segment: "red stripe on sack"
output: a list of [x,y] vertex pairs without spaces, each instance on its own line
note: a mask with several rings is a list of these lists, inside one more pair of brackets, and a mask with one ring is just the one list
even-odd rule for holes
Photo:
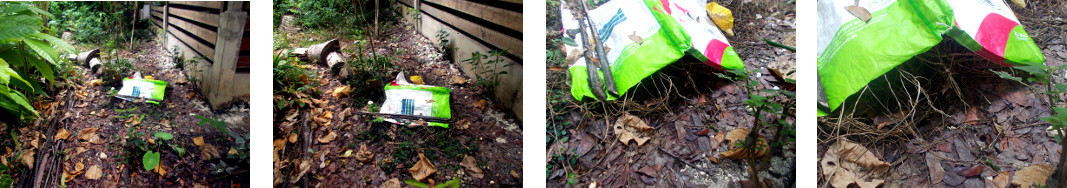
[[722,67],[721,63],[723,54],[725,53],[725,49],[730,46],[729,45],[717,39],[713,39],[713,40],[709,42],[705,49],[704,56],[708,58],[708,61],[704,62],[704,63],[716,68],[721,69]]
[[974,39],[982,46],[982,49],[976,53],[1001,65],[1010,66],[1004,63],[1004,54],[1007,40],[1008,40],[1011,30],[1018,25],[1018,23],[999,14],[995,13],[989,13],[983,20]]
[[671,10],[669,6],[669,0],[663,0],[661,1],[663,9],[665,9],[665,11],[667,14],[671,14],[672,11]]

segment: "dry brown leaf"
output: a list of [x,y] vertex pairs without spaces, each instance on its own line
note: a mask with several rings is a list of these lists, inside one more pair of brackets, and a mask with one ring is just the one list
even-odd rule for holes
[[131,117],[127,120],[124,122],[128,125],[126,126],[136,126],[140,124],[143,116],[134,116],[132,117]]
[[[646,142],[651,139],[651,127],[647,126],[644,122],[635,116],[625,114],[617,120],[613,126],[613,130],[621,143],[628,144],[631,139],[637,142],[640,147]],[[638,131],[642,129],[647,131]]]
[[98,165],[92,165],[88,170],[85,175],[86,178],[92,180],[97,180],[101,178],[102,176],[102,170],[100,166]]
[[199,136],[201,137],[194,137],[193,140],[194,144],[198,146],[204,146],[205,143],[204,140],[203,136]]
[[941,161],[940,160],[935,152],[927,152],[925,155],[925,161],[929,169],[929,173],[932,183],[941,183],[945,177],[945,173],[946,173],[944,169],[941,165]]
[[409,172],[411,173],[412,177],[419,181],[423,181],[424,180],[431,175],[436,172],[435,166],[425,157],[423,153],[419,153],[418,156],[420,159],[416,164],[409,168]]
[[631,115],[627,113],[622,116],[618,121],[622,121],[626,126],[635,128],[642,131],[649,131],[654,129],[655,128],[649,126],[642,120],[636,116]]
[[1035,164],[1030,166],[1023,168],[1017,171],[1015,171],[1015,175],[1011,178],[1011,184],[1016,185],[1022,188],[1028,188],[1034,185],[1045,185],[1046,181],[1052,173],[1055,168],[1052,164]]
[[467,83],[467,80],[461,76],[457,75],[455,75],[450,78],[450,84],[455,85],[462,85]]
[[23,165],[27,166],[27,167],[32,169],[34,165],[34,163],[35,157],[34,159],[35,151],[33,150],[29,150],[21,155],[20,157],[20,161],[21,161]]
[[219,152],[213,145],[209,144],[204,144],[204,145],[200,147],[201,151],[201,158],[204,160],[210,160],[214,158],[216,158],[220,156]]
[[81,130],[80,130],[78,134],[78,138],[84,141],[88,141],[95,137],[96,137],[96,132],[100,129],[98,128],[86,128]]
[[422,119],[419,119],[415,122],[407,124],[408,129],[409,128],[412,128],[422,126],[427,126],[428,124],[429,123]]
[[1010,172],[1006,171],[998,173],[993,179],[992,182],[996,188],[1008,188],[1010,184],[1010,180],[1011,176],[1010,177]]
[[93,144],[102,144],[107,140],[100,135],[96,135],[88,141]]
[[89,86],[92,87],[98,86],[103,84],[101,83],[103,83],[101,79],[94,79],[89,82]]
[[85,169],[85,167],[84,163],[80,162],[76,163],[75,167],[74,172],[80,173],[81,172]]
[[351,87],[347,85],[343,85],[345,86],[341,86],[334,89],[331,93],[334,98],[338,98],[349,95],[353,92],[351,91],[353,91]]
[[486,106],[487,105],[487,101],[485,99],[481,99],[477,101],[476,101],[473,103],[472,103],[477,110],[479,111],[483,110]]
[[752,151],[752,149],[748,148],[744,148],[740,143],[744,143],[750,131],[748,128],[740,128],[729,131],[726,135],[724,139],[730,142],[727,145],[728,151],[719,154],[725,157],[735,159],[739,159],[755,157],[761,157],[765,155],[767,150],[769,146],[766,141],[762,136],[757,137],[757,141],[756,143],[760,149],[756,151]]
[[465,154],[460,165],[464,167],[471,176],[479,179],[484,177],[484,174],[482,170],[478,167],[476,162],[474,158],[470,156],[466,155]]
[[291,143],[295,143],[298,139],[298,135],[294,133],[290,133],[290,135],[288,137],[288,142]]
[[318,142],[321,143],[327,143],[331,142],[337,137],[337,133],[331,130],[328,134],[324,136],[317,139]]
[[356,155],[356,160],[361,161],[359,162],[367,163],[373,161],[373,157],[374,155],[366,146],[366,144],[361,144],[360,149]]
[[977,124],[980,119],[978,116],[978,110],[976,107],[972,107],[971,109],[967,111],[965,119],[965,123],[970,125]]
[[872,15],[871,14],[866,8],[858,6],[852,5],[848,6],[844,8],[853,15],[860,19],[862,21],[866,23],[867,21],[871,19]]
[[75,147],[75,151],[74,155],[78,155],[82,153],[87,151],[87,148],[83,147],[77,147],[76,149]]
[[393,178],[383,183],[380,188],[401,188],[401,184],[399,180],[397,178]]
[[824,177],[830,180],[830,184],[834,187],[841,188],[847,187],[851,184],[855,184],[862,188],[873,188],[883,184],[888,170],[889,164],[879,159],[872,153],[862,146],[851,142],[846,139],[840,139],[832,145],[823,156],[820,163]]
[[166,174],[166,170],[165,170],[163,165],[162,162],[159,162],[155,168],[153,169],[153,173],[154,172],[162,176],[165,176]]
[[566,65],[570,65],[575,63],[579,58],[583,57],[584,54],[586,50],[584,49],[572,49],[567,55],[565,58]]
[[463,130],[467,129],[469,128],[471,123],[465,119],[463,119],[456,123],[458,129]]
[[55,135],[53,140],[63,140],[67,139],[70,135],[70,132],[64,128],[61,128],[61,129],[57,131],[56,135]]
[[298,167],[298,171],[297,175],[292,177],[292,179],[290,179],[290,183],[295,183],[301,179],[310,169],[312,165],[311,165],[310,161],[306,160],[302,161],[301,161]]

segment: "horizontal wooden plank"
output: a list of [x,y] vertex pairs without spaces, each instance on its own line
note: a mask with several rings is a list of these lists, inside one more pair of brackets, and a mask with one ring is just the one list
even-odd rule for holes
[[207,29],[197,25],[193,24],[181,19],[169,19],[170,24],[181,28],[204,40],[209,42],[209,44],[214,45],[216,41],[217,35],[216,31]]
[[159,12],[151,12],[151,15],[155,17],[157,17],[161,19],[163,18],[163,14]]
[[459,0],[426,0],[429,2],[450,8],[485,20],[495,24],[499,25],[521,32],[523,31],[522,14],[521,12],[515,12],[469,1]]
[[414,1],[412,0],[400,0],[399,2],[409,7],[413,7]]
[[169,3],[174,4],[185,5],[202,7],[216,9],[222,9],[223,5],[226,2],[220,1],[172,1]]
[[219,14],[213,14],[209,13],[177,8],[170,8],[170,15],[177,16],[191,20],[209,25],[216,27],[218,27],[219,23]]
[[250,51],[250,38],[248,37],[244,37],[241,44],[240,51]]
[[162,21],[156,19],[152,19],[152,21],[151,21],[153,25],[157,27],[162,28]]
[[522,5],[523,1],[521,0],[502,0],[500,1],[512,3],[520,5]]
[[195,51],[199,52],[201,54],[207,59],[211,60],[213,63],[214,54],[214,50],[209,46],[194,39],[194,38],[179,30],[173,25],[170,26],[172,27],[168,27],[167,32],[171,34],[180,41],[185,43],[188,47]]
[[484,41],[498,48],[504,49],[522,59],[523,56],[522,43],[521,39],[514,38],[494,30],[486,28],[467,20],[440,10],[431,6],[421,6],[424,12],[440,20],[445,23],[449,24],[458,29]]
[[154,11],[163,12],[164,7],[155,5],[150,5],[150,9]]
[[237,63],[236,62],[236,67],[237,69],[246,68],[250,68],[250,57],[248,56],[240,56]]

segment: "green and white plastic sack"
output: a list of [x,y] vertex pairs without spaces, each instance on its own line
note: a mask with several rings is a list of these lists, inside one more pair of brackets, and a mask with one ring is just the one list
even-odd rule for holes
[[[839,108],[846,99],[860,90],[873,80],[916,55],[925,52],[940,42],[946,36],[984,57],[1004,66],[1043,64],[1044,57],[1006,4],[1000,0],[864,0],[858,2],[851,0],[820,0],[818,4],[818,67],[820,91],[831,111]],[[856,4],[867,9],[872,17],[865,23],[844,8]],[[819,116],[828,114],[820,109]]]
[[[706,0],[647,0],[639,1],[613,0],[587,12],[597,29],[603,43],[616,86],[620,93],[624,93],[648,76],[687,55],[691,55],[708,65],[721,69],[743,69],[743,64],[718,27],[712,25],[706,13]],[[581,100],[586,97],[595,98],[590,87],[585,58],[581,57],[569,69],[571,77],[571,93],[576,99]],[[569,53],[580,51],[583,47],[580,32],[566,32],[565,39],[566,45],[564,50]],[[561,2],[562,25],[565,31],[579,28],[578,24],[565,4]],[[611,95],[607,100],[616,100]]]
[[[406,80],[402,71],[394,81],[384,87],[386,99],[383,103],[379,113],[386,114],[395,114],[432,117],[444,119],[451,119],[450,104],[450,89],[437,86],[412,84]],[[387,118],[386,121],[398,124],[405,124],[414,123],[414,121],[403,119],[397,119]],[[440,122],[427,122],[431,126],[436,126],[448,128],[449,124]]]
[[117,93],[116,97],[130,101],[136,101],[143,98],[147,103],[158,104],[163,100],[167,84],[167,82],[160,80],[149,80],[138,78],[124,78],[122,82],[124,84]]

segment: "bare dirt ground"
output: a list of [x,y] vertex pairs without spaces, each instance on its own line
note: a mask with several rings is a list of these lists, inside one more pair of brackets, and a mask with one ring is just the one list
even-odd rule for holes
[[[831,144],[839,142],[836,138],[846,138],[870,150],[874,157],[889,164],[886,170],[860,174],[866,181],[885,180],[884,187],[1003,187],[1009,182],[1022,179],[1021,169],[1048,164],[1059,165],[1060,144],[1045,130],[1051,125],[1036,118],[1050,115],[1047,98],[1016,82],[999,77],[990,70],[1013,72],[1010,68],[1003,67],[983,58],[950,40],[946,40],[937,46],[888,74],[892,81],[919,78],[928,99],[912,100],[892,100],[892,94],[863,95],[867,97],[878,96],[887,103],[903,103],[905,107],[890,105],[883,109],[876,103],[869,104],[878,108],[878,112],[849,114],[819,118],[818,154],[822,160]],[[1031,1],[1025,9],[1009,4],[1044,55],[1048,66],[1063,65],[1067,56],[1061,34],[1067,30],[1064,12],[1067,5],[1055,2]],[[825,167],[820,164],[819,187],[828,184]],[[1053,79],[1055,83],[1065,83],[1063,75],[1055,75]],[[908,84],[902,89],[914,91],[919,87]],[[902,76],[901,69],[916,76]],[[1020,71],[1014,71],[1019,75],[1025,75]]]
[[[344,84],[344,77],[329,71],[325,64],[298,63],[315,73],[307,79],[315,87],[305,99],[287,95],[275,95],[275,101],[307,100],[310,106],[275,113],[274,172],[275,186],[338,186],[375,187],[394,179],[401,181],[413,178],[408,171],[419,160],[418,153],[424,154],[436,168],[436,173],[428,178],[440,183],[458,178],[465,187],[503,187],[522,186],[522,125],[510,115],[460,71],[454,62],[444,59],[442,54],[427,37],[419,34],[406,22],[382,27],[381,37],[373,40],[373,46],[364,38],[330,32],[312,31],[287,32],[280,30],[275,32],[286,36],[290,45],[284,48],[305,47],[339,37],[342,50],[352,59],[359,45],[389,58],[391,63],[397,66],[382,83],[390,83],[401,70],[408,76],[419,75],[426,84],[451,88],[451,102],[452,118],[457,121],[448,128],[432,127],[416,127],[372,122],[377,117],[358,114],[367,111],[366,104],[355,101],[368,99],[376,103],[383,102],[382,88],[366,88],[365,92],[356,92],[336,99],[330,92]],[[478,177],[468,168],[461,164],[465,156],[471,156],[484,177]],[[355,157],[363,145],[373,154],[372,162],[358,162]],[[453,84],[449,81],[455,75],[471,81],[467,84]],[[316,122],[313,117],[321,117],[326,113],[332,114],[327,123]],[[337,135],[329,141],[321,140],[331,134]],[[367,50],[362,53],[369,58],[373,54]],[[344,156],[351,151],[352,156]]]
[[[712,74],[722,72],[688,57],[668,66],[636,86],[620,100],[607,102],[586,101],[580,102],[571,97],[567,65],[562,65],[562,58],[554,59],[550,56],[548,67],[549,111],[548,144],[549,165],[547,171],[549,187],[584,187],[594,184],[605,187],[653,186],[658,187],[737,187],[750,184],[747,161],[718,157],[729,145],[722,140],[724,133],[741,128],[752,128],[753,118],[743,100],[748,99],[743,83],[726,80]],[[772,82],[772,78],[765,68],[779,69],[784,73],[794,70],[795,57],[792,52],[765,44],[764,39],[795,46],[795,7],[783,1],[757,1],[745,2],[720,2],[732,10],[735,18],[735,36],[727,38],[749,70],[765,70],[753,76],[759,83],[758,89],[768,89],[783,86]],[[769,187],[792,187],[795,180],[795,143],[788,143],[771,149],[771,153],[759,160],[768,163],[769,168],[758,173]],[[625,113],[635,115],[655,129],[650,141],[640,146],[633,143],[625,145],[618,141],[611,127]],[[548,51],[560,53],[562,31],[560,23],[558,2],[549,2],[547,9]],[[759,134],[770,139],[773,130],[764,129]],[[784,117],[790,122],[795,120],[791,117]],[[764,121],[772,121],[765,116]]]
[[[238,101],[226,109],[211,110],[197,88],[188,82],[183,70],[176,68],[172,58],[156,39],[150,37],[149,41],[139,42],[134,48],[118,50],[114,53],[100,54],[106,59],[127,58],[133,65],[132,70],[169,82],[164,99],[160,104],[135,103],[119,99],[109,94],[108,90],[117,89],[122,85],[89,85],[91,81],[100,78],[84,67],[76,67],[73,71],[76,76],[68,78],[70,85],[57,92],[53,99],[40,102],[42,117],[32,126],[27,126],[12,132],[19,135],[17,140],[3,140],[6,145],[28,149],[18,161],[3,161],[6,163],[23,163],[27,168],[26,173],[16,178],[18,184],[26,185],[33,184],[35,179],[43,180],[44,185],[58,187],[61,183],[67,186],[86,187],[143,187],[164,186],[187,187],[201,186],[220,187],[247,187],[249,181],[247,161],[247,146],[237,147],[236,140],[241,139],[246,141],[249,127],[249,115],[247,102]],[[143,169],[141,146],[161,153],[159,168],[165,169],[161,172],[150,172]],[[224,121],[229,132],[243,138],[237,138],[210,126],[198,126],[200,120],[192,115],[199,115]],[[158,132],[165,132],[174,135],[172,140],[153,139],[153,135]],[[238,150],[245,155],[244,159],[231,158]],[[184,154],[178,154],[170,145],[185,149]],[[8,147],[5,158],[16,154]],[[203,146],[195,144],[193,140],[201,138]],[[76,45],[79,50],[86,50],[92,47]]]

